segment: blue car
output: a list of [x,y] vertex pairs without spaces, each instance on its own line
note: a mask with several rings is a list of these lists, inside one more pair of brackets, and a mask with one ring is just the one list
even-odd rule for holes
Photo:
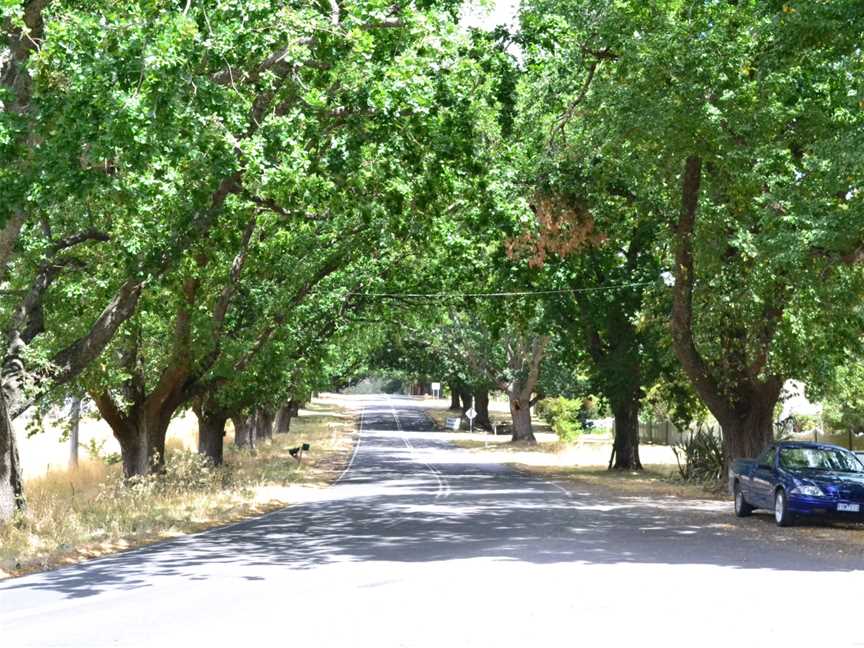
[[770,446],[755,459],[742,459],[734,461],[731,469],[730,480],[735,498],[735,514],[740,517],[749,516],[755,508],[773,510],[776,523],[780,526],[790,526],[798,516],[830,516],[864,522],[864,464],[860,458],[845,448],[829,444],[797,442],[778,442]]

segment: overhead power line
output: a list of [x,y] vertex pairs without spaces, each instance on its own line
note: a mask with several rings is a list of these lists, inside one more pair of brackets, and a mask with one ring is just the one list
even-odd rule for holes
[[656,285],[657,281],[652,281],[597,287],[551,290],[515,291],[489,292],[446,292],[424,293],[385,293],[365,292],[349,293],[354,295],[373,298],[418,299],[477,298],[499,298],[564,294],[607,291],[618,290],[626,288],[642,287]]

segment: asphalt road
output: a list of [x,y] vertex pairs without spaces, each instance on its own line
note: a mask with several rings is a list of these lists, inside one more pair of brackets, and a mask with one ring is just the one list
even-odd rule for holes
[[52,572],[0,583],[0,646],[223,646],[497,647],[646,645],[651,646],[863,646],[864,558],[811,556],[784,542],[783,529],[773,541],[747,539],[708,515],[700,525],[677,511],[676,502],[568,491],[541,479],[521,475],[497,464],[475,464],[471,454],[449,445],[442,434],[427,434],[430,424],[410,399],[369,398],[364,408],[361,437],[348,472],[316,501],[284,509],[259,519]]

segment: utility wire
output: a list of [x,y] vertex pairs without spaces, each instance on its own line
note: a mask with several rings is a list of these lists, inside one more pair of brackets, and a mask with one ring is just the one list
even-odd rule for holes
[[550,290],[495,292],[431,293],[374,293],[370,292],[349,294],[375,298],[392,298],[397,299],[401,298],[432,299],[459,298],[500,298],[526,296],[561,294],[607,291],[637,287],[642,287],[656,285],[656,281],[598,287]]

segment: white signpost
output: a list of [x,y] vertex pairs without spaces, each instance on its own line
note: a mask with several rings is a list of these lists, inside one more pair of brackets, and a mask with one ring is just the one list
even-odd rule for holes
[[464,415],[469,421],[469,431],[473,433],[473,420],[477,417],[477,413],[473,406],[473,397],[472,399],[472,406],[466,411]]
[[431,388],[433,395],[433,397],[437,399],[440,398],[441,388],[441,383],[439,382],[435,382],[431,383]]

